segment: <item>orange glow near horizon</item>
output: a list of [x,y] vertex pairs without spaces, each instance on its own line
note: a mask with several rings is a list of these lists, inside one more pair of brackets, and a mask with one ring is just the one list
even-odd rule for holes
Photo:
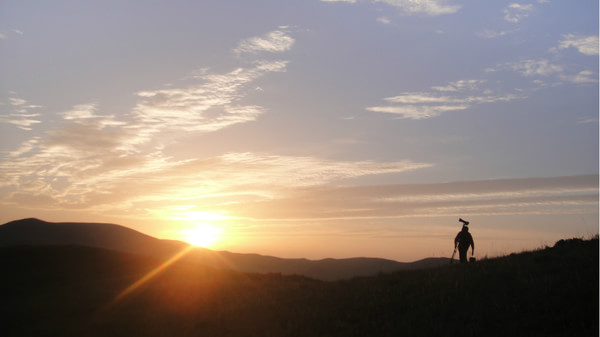
[[224,239],[224,221],[229,218],[218,212],[195,211],[183,211],[170,218],[180,221],[182,224],[183,229],[178,233],[179,239],[199,247],[210,248],[219,243]]

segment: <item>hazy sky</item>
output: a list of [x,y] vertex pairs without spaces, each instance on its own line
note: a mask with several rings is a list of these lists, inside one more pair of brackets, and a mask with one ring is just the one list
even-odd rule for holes
[[480,1],[474,0],[120,1],[0,1],[0,223],[32,216],[51,221],[87,221],[120,223],[156,237],[193,240],[194,232],[216,237],[211,248],[292,257],[331,257],[376,256],[405,261],[451,254],[459,216],[470,220],[479,258],[539,247],[564,238],[598,233],[598,0]]

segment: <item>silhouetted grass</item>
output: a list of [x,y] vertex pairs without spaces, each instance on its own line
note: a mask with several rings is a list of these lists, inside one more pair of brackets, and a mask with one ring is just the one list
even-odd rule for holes
[[176,263],[121,300],[113,302],[119,293],[162,262],[156,259],[85,247],[17,247],[0,249],[0,275],[2,335],[9,336],[476,336],[598,336],[598,238],[591,240],[570,240],[559,242],[554,247],[469,264],[395,273],[336,282],[323,282],[299,276],[249,274],[218,270],[185,262]]

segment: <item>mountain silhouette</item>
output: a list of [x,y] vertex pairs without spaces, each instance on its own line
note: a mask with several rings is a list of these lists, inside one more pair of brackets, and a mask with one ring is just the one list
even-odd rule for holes
[[104,223],[74,223],[70,222],[56,223],[48,222],[34,218],[28,218],[10,222],[0,226],[0,246],[6,246],[25,245],[30,246],[53,245],[76,245],[102,248],[145,255],[160,255],[172,253],[186,245],[185,243],[171,240],[161,240],[123,226]]
[[[180,241],[158,239],[123,226],[103,223],[77,223],[71,222],[53,223],[33,218],[29,218],[10,222],[0,226],[0,247],[15,246],[87,246],[156,257],[167,259],[190,245]],[[288,275],[297,274],[321,280],[331,281],[411,269],[420,269],[448,264],[448,258],[431,258],[409,263],[404,263],[386,259],[360,257],[356,258],[311,260],[307,259],[290,259],[254,254],[245,254],[226,251],[215,251],[203,248],[194,248],[183,258],[191,262],[219,269],[228,269],[241,272],[260,273],[278,273]]]
[[149,336],[391,336],[598,336],[598,236],[590,240],[561,240],[552,247],[483,260],[473,264],[447,264],[442,267],[383,274],[334,282],[326,282],[296,275],[247,273],[218,269],[180,260],[166,266],[161,258],[85,246],[24,246],[0,247],[0,316],[2,320],[2,336]]

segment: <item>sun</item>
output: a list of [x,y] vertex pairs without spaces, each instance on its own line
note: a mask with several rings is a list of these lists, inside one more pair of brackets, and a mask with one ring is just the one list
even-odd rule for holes
[[180,233],[181,239],[195,246],[208,248],[221,241],[224,233],[223,227],[216,224],[221,224],[227,217],[221,214],[213,212],[197,211],[187,211],[176,218],[186,224],[184,229]]
[[186,230],[182,231],[182,235],[185,241],[195,246],[203,247],[207,248],[213,245],[220,240],[220,236],[224,233],[221,229],[211,224],[199,223],[193,227]]

